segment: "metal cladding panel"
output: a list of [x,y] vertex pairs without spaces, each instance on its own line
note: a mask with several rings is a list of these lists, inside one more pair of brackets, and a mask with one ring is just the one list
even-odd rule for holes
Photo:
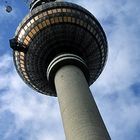
[[57,55],[64,53],[72,53],[77,55],[81,57],[86,63],[88,67],[90,78],[88,82],[90,86],[98,77],[103,69],[106,61],[107,55],[107,42],[105,34],[101,26],[94,16],[86,10],[78,5],[66,2],[50,2],[37,7],[30,12],[23,20],[17,29],[15,35],[15,39],[26,47],[27,51],[26,52],[14,51],[14,59],[16,68],[19,74],[25,82],[29,85],[34,89],[41,93],[53,96],[56,96],[55,90],[51,88],[47,80],[46,75],[46,71],[49,64]]

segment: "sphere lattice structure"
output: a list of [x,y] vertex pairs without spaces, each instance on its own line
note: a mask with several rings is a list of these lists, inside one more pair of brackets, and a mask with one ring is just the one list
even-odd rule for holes
[[88,82],[90,86],[98,77],[102,71],[106,61],[107,53],[107,44],[106,37],[103,30],[101,26],[94,16],[89,12],[85,9],[75,4],[66,2],[49,2],[36,7],[32,9],[30,13],[25,17],[17,29],[16,34],[15,32],[15,37],[19,43],[22,48],[21,50],[14,50],[14,57],[15,65],[19,74],[26,83],[34,89],[41,93],[52,96],[56,96],[55,90],[51,87],[47,79],[46,74],[47,69],[51,61],[60,54],[68,53],[73,54],[78,56],[84,60],[87,66],[89,74]]

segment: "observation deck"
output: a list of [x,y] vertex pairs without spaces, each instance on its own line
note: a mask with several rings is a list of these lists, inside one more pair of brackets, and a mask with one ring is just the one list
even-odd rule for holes
[[86,76],[89,85],[91,85],[98,77],[102,71],[104,67],[106,61],[107,55],[107,42],[105,34],[101,26],[97,20],[92,14],[82,7],[72,3],[66,2],[47,2],[49,3],[44,3],[39,6],[32,7],[30,12],[23,20],[18,27],[16,31],[14,39],[11,40],[11,46],[13,49],[13,53],[15,65],[18,72],[21,77],[24,81],[26,83],[31,87],[37,91],[44,94],[52,96],[57,96],[54,88],[51,87],[49,82],[47,79],[46,72],[49,65],[52,60],[59,55],[64,53],[73,54],[79,56],[86,64],[88,71],[90,77]]

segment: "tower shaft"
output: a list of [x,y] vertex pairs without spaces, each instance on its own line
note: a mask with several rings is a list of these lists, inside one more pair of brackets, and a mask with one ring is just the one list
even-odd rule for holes
[[66,65],[62,67],[56,72],[56,74],[54,80],[57,94],[59,102],[62,118],[66,137],[67,140],[111,140],[97,107],[93,97],[88,86],[87,82],[83,73],[77,66],[71,65]]

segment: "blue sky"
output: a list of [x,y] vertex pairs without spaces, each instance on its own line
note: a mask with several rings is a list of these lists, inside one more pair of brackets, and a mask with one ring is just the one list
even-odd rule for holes
[[[140,140],[140,38],[139,40],[140,32],[140,0],[116,0],[118,1],[110,0],[68,0],[74,2],[86,8],[98,18],[106,33],[109,46],[109,52],[107,64],[103,72],[96,82],[90,87],[98,106],[107,128],[113,140]],[[34,91],[24,84],[18,75],[13,64],[12,55],[12,51],[9,46],[9,39],[13,37],[16,28],[28,11],[28,9],[24,3],[24,0],[11,0],[7,1],[13,6],[13,10],[9,15],[5,12],[3,0],[1,0],[0,3],[0,140],[57,140],[65,140],[65,139],[58,103],[57,98],[45,96]]]

